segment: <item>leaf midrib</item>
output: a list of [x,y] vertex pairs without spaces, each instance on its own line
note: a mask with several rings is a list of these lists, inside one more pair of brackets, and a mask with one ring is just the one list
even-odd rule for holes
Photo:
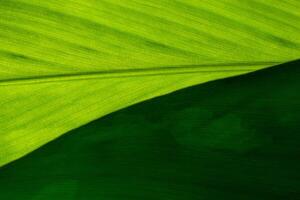
[[[46,82],[54,82],[71,81],[91,79],[106,78],[138,77],[143,76],[171,75],[193,73],[212,73],[217,72],[250,71],[254,71],[261,68],[261,66],[270,66],[279,64],[285,61],[253,61],[251,62],[243,62],[221,63],[212,63],[192,65],[183,65],[165,66],[145,68],[125,69],[120,69],[95,71],[75,73],[69,73],[48,75],[44,75],[23,77],[4,79],[0,80],[0,86],[11,85],[32,84],[36,84]],[[235,67],[240,67],[243,66],[243,69],[237,68]]]

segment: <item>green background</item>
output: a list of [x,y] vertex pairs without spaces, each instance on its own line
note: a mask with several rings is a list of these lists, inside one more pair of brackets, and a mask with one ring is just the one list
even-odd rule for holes
[[300,199],[300,114],[300,60],[237,77],[220,80],[185,89],[126,108],[74,130],[28,155],[1,168],[0,169],[0,199],[52,199],[76,199],[131,200],[138,199],[185,200],[202,199],[275,200]]

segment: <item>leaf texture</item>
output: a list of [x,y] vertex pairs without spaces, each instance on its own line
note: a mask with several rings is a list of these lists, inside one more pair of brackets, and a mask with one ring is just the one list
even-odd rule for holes
[[0,166],[24,155],[66,132],[114,111],[147,99],[172,92],[178,89],[209,81],[250,72],[296,59],[300,57],[300,1],[288,0],[281,1],[271,0],[262,1],[256,0],[239,1],[235,0],[151,0],[147,1],[131,0],[6,0],[0,2],[0,128]]

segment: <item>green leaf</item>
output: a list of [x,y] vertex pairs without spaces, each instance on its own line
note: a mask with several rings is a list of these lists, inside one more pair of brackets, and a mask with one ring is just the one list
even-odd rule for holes
[[243,1],[235,0],[149,0],[50,0],[46,1],[34,0],[6,0],[0,2],[0,106],[0,166],[24,155],[68,131],[119,109],[150,98],[172,92],[178,89],[213,80],[246,73],[295,59],[300,57],[300,2],[291,0],[282,1],[268,0],[264,1],[254,0]]

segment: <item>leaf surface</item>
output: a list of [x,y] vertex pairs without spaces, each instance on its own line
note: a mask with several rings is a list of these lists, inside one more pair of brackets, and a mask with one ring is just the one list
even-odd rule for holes
[[299,58],[300,54],[300,2],[291,0],[280,1],[270,0],[263,1],[213,0],[150,0],[146,1],[130,0],[55,0],[44,1],[36,0],[6,0],[0,2],[0,128],[0,166],[24,155],[66,132],[107,114],[138,102],[174,91],[178,89],[209,81],[250,72]]

